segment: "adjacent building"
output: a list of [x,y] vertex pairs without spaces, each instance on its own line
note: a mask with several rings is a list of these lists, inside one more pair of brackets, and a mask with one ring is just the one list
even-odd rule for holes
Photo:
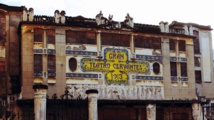
[[[81,119],[85,119],[92,117],[101,120],[117,119],[138,120],[193,120],[197,120],[206,119],[210,117],[209,108],[204,107],[211,105],[214,95],[212,90],[214,85],[213,77],[212,48],[211,27],[192,23],[185,23],[174,21],[170,24],[166,22],[160,22],[159,25],[153,25],[134,23],[133,19],[128,13],[123,21],[114,21],[112,14],[106,19],[101,12],[96,15],[95,19],[80,16],[74,17],[66,16],[65,11],[56,10],[53,17],[40,15],[34,15],[32,7],[29,10],[24,7],[16,7],[0,4],[0,32],[0,62],[1,78],[0,76],[1,88],[6,91],[1,91],[1,95],[7,98],[7,105],[10,109],[8,112],[16,118],[20,116],[24,117],[24,112],[33,113],[33,108],[32,104],[35,96],[33,86],[42,84],[47,86],[47,117],[50,119],[70,119],[75,116],[87,116]],[[88,98],[86,91],[97,90],[98,92],[97,98],[91,98],[95,106],[97,105],[97,110],[87,113],[87,106],[80,110],[82,114],[73,114],[75,111],[70,104],[63,108],[64,112],[59,112],[57,106],[52,104],[58,101],[59,106],[67,105],[68,101],[78,104],[78,100],[82,102]],[[18,96],[13,102],[13,106],[10,105],[11,100],[11,96]],[[27,111],[24,105],[29,105]],[[48,114],[52,112],[54,116]]]

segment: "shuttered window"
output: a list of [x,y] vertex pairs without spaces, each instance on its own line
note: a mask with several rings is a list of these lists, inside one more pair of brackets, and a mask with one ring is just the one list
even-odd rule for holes
[[201,83],[202,82],[201,75],[201,71],[195,71],[195,82],[197,83]]
[[160,38],[148,37],[140,36],[136,36],[135,35],[134,40],[135,47],[145,48],[154,49],[161,49],[161,39]]
[[195,35],[194,42],[194,53],[196,54],[200,54],[200,49],[199,36],[199,32],[195,30],[193,32],[194,37]]
[[106,33],[102,33],[101,36],[102,45],[118,46],[130,47],[130,36],[128,35],[114,34]]
[[175,51],[176,49],[176,40],[170,39],[169,42],[170,47],[169,45],[170,49],[170,50]]
[[96,44],[96,33],[94,32],[76,31],[67,30],[66,33],[66,44]]
[[180,63],[181,71],[181,76],[187,77],[187,63]]
[[179,51],[186,51],[186,44],[184,40],[179,40]]
[[37,28],[35,29],[34,30],[34,42],[43,42],[43,31],[45,30]]
[[50,30],[46,30],[46,39],[48,44],[51,43],[51,44],[55,44],[55,30],[49,29]]
[[56,62],[55,55],[48,55],[48,72],[55,72],[56,70]]

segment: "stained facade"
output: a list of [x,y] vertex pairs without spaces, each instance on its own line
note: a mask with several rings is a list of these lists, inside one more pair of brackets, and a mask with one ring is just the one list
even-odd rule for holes
[[[184,23],[173,21],[170,25],[166,22],[161,22],[157,25],[136,24],[128,13],[123,22],[113,21],[113,16],[109,15],[109,18],[104,18],[102,11],[96,15],[95,19],[85,18],[81,16],[73,17],[65,16],[65,11],[60,12],[56,10],[53,17],[34,15],[32,7],[28,10],[24,7],[15,8],[1,4],[2,8],[0,8],[0,23],[3,27],[0,28],[0,69],[6,78],[1,74],[2,89],[8,90],[11,86],[15,88],[11,92],[12,96],[19,96],[14,101],[20,104],[12,107],[10,112],[17,115],[17,113],[24,113],[25,109],[21,106],[30,102],[34,97],[34,91],[33,86],[43,84],[48,86],[47,93],[49,97],[56,98],[62,95],[66,89],[66,95],[70,95],[71,100],[81,99],[85,100],[91,95],[86,93],[87,90],[98,90],[97,99],[90,98],[92,104],[96,104],[98,110],[94,112],[89,112],[89,117],[97,114],[97,119],[103,120],[114,119],[153,120],[184,120],[182,119],[195,120],[206,119],[202,106],[211,102],[214,96],[212,90],[213,86],[212,51],[211,27],[200,25],[193,23]],[[17,15],[10,15],[7,11],[10,9],[14,10]],[[10,98],[8,91],[0,94]],[[47,104],[52,103],[47,99]],[[59,116],[65,115],[61,112]],[[95,107],[89,105],[91,109]]]

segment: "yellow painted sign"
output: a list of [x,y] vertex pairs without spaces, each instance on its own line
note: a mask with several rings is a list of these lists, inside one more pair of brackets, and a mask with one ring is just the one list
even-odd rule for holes
[[149,63],[147,62],[136,62],[128,61],[129,56],[128,55],[128,51],[125,49],[117,49],[108,48],[104,49],[104,59],[102,60],[87,58],[85,58],[81,59],[81,67],[84,72],[106,72],[105,77],[107,82],[110,83],[128,83],[128,79],[129,79],[128,73],[147,73],[149,70]]

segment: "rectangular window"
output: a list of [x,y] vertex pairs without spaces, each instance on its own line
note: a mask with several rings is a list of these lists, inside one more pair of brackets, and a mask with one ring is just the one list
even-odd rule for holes
[[171,39],[169,40],[169,44],[170,46],[169,45],[170,50],[175,51],[176,49],[176,40]]
[[176,62],[170,62],[170,63],[171,76],[177,76],[177,66]]
[[199,36],[199,32],[195,30],[193,32],[194,37],[195,35],[194,42],[194,53],[196,54],[200,54],[200,49]]
[[197,83],[201,83],[202,82],[201,75],[201,71],[195,71],[195,82]]
[[194,57],[194,61],[195,67],[200,67],[200,57]]
[[56,70],[56,64],[55,55],[48,55],[48,72],[55,72]]
[[42,55],[40,54],[34,54],[34,72],[42,72]]
[[185,40],[179,40],[179,51],[186,51],[186,45]]
[[187,77],[187,63],[180,63],[181,71],[181,76]]
[[35,28],[37,29],[34,29],[34,42],[43,42],[43,32],[44,30],[39,28]]
[[130,47],[130,37],[129,35],[115,34],[105,33],[101,33],[101,37],[102,43],[101,41],[102,45],[120,46],[129,47]]
[[66,33],[66,44],[96,44],[96,33],[94,32],[78,31],[75,31],[67,30]]
[[50,30],[46,30],[46,39],[48,44],[55,44],[55,30],[49,29]]

